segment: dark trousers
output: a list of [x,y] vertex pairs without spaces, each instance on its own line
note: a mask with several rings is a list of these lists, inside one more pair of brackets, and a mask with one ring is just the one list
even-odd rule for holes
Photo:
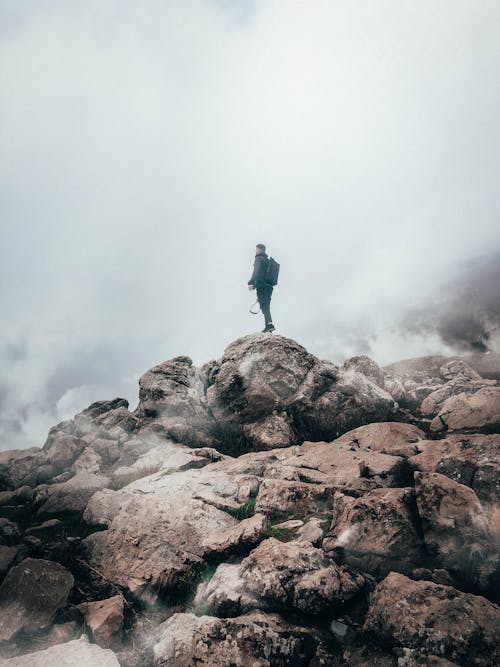
[[272,319],[270,309],[271,295],[272,297],[273,287],[269,285],[264,285],[262,286],[257,286],[257,298],[263,314],[265,318],[265,325],[272,323]]

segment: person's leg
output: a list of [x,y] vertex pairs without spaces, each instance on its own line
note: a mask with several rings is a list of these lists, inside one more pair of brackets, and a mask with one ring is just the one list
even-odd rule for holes
[[272,319],[270,309],[270,304],[273,288],[266,286],[257,290],[257,295],[260,306],[265,319],[265,326],[272,324]]

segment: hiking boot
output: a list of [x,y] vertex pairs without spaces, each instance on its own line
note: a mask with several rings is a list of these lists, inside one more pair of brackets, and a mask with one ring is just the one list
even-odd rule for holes
[[273,323],[268,323],[262,331],[264,333],[270,332],[268,333],[274,332],[275,328],[273,324]]

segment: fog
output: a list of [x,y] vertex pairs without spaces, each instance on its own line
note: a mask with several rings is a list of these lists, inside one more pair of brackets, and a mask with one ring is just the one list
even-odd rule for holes
[[[358,0],[263,1],[241,0],[117,1],[0,0],[0,194],[1,216],[0,261],[0,449],[42,445],[49,427],[98,400],[124,395],[136,407],[138,377],[150,367],[177,354],[189,354],[197,364],[219,356],[234,338],[262,329],[262,317],[248,314],[255,297],[247,289],[256,243],[263,243],[282,266],[271,306],[277,333],[292,337],[318,356],[338,361],[365,352],[382,364],[421,354],[456,353],[480,338],[487,349],[498,349],[498,338],[483,333],[498,322],[499,193],[500,5],[496,0]],[[470,307],[469,275],[475,284],[474,313]]]

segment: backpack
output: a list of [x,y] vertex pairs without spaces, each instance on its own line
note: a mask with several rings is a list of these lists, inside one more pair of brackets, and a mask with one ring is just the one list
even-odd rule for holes
[[274,286],[277,285],[280,267],[280,264],[270,257],[268,261],[268,264],[266,278],[266,282],[270,285]]

